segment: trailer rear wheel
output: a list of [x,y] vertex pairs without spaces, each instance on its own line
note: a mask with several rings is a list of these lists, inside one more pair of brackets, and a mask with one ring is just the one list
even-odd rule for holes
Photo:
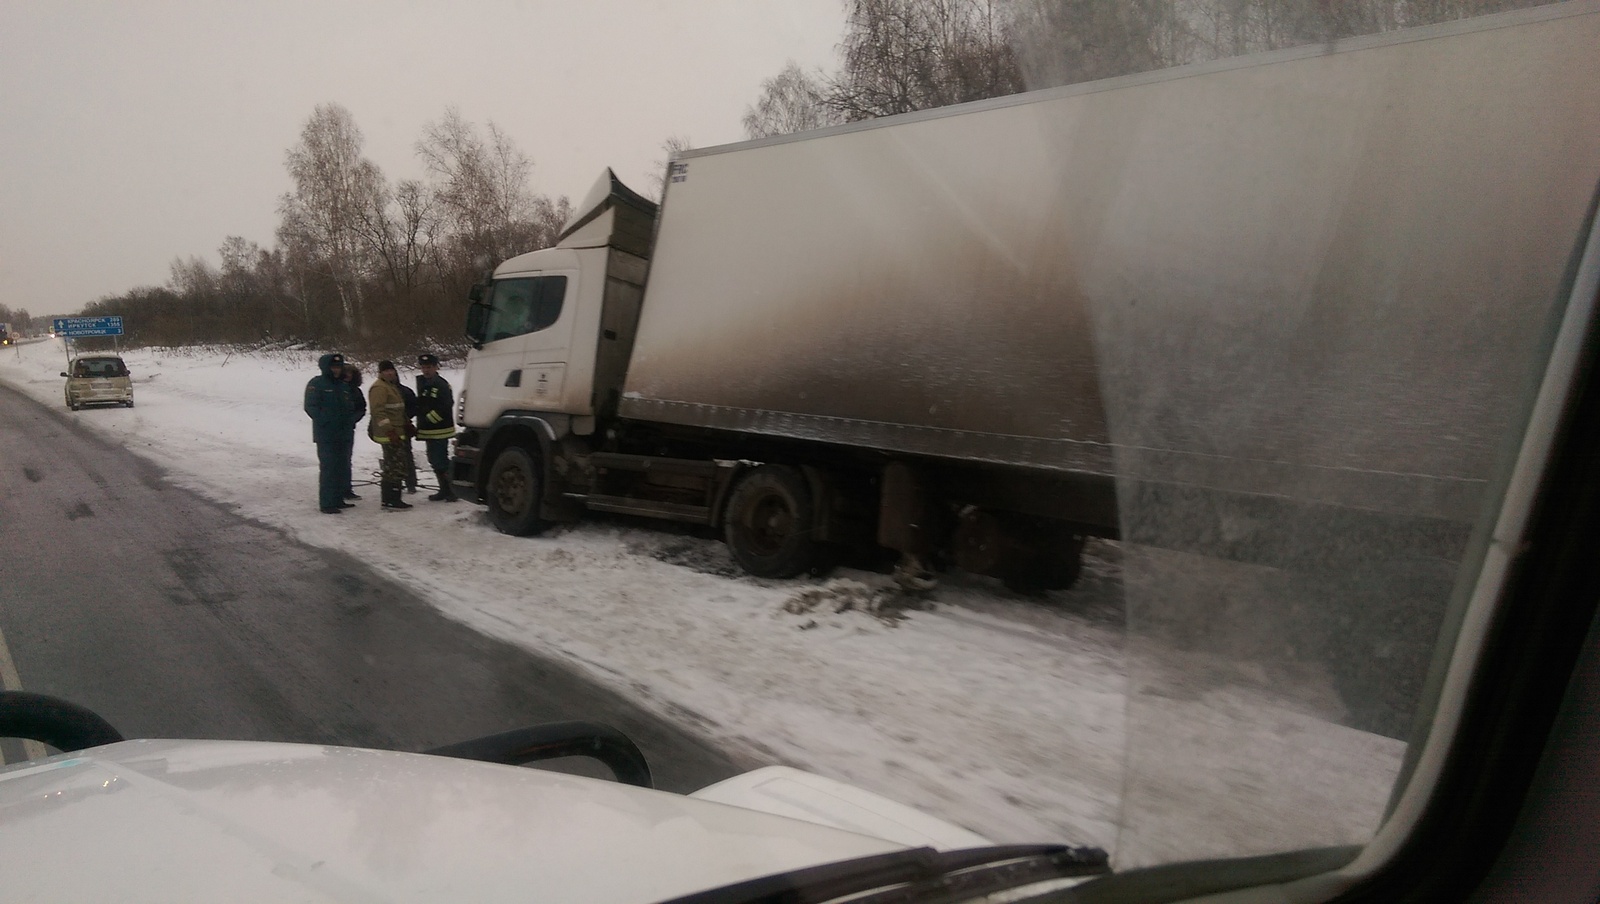
[[1030,561],[1003,577],[1003,584],[1012,591],[1031,595],[1053,590],[1069,590],[1079,579],[1085,536],[1067,534],[1039,547]]
[[763,465],[749,472],[737,484],[729,499],[724,520],[725,538],[733,557],[744,570],[758,577],[781,578],[793,577],[808,570],[816,559],[818,546],[814,538],[815,513],[808,484],[799,471],[782,465]]
[[519,446],[508,446],[500,451],[490,469],[485,488],[485,495],[491,522],[502,533],[520,536],[536,534],[548,527],[550,523],[539,518],[539,504],[542,493],[542,482],[537,461],[530,452]]

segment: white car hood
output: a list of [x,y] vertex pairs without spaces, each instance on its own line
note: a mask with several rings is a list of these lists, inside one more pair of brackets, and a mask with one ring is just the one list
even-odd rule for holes
[[402,753],[304,745],[211,741],[129,741],[0,771],[0,898],[12,900],[438,902],[447,900],[614,902],[657,901],[772,873],[903,848],[903,844],[739,807],[607,782],[529,769]]
[[772,766],[750,771],[694,792],[690,796],[819,824],[901,843],[909,847],[927,846],[940,850],[954,850],[992,845],[989,839],[900,803],[847,784],[788,767]]

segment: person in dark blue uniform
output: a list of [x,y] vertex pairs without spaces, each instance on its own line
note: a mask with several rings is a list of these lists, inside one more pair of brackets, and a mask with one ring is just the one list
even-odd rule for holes
[[305,388],[304,409],[312,421],[314,441],[317,447],[319,470],[319,509],[326,514],[337,514],[350,505],[343,498],[350,481],[350,466],[352,435],[356,419],[352,390],[342,377],[344,358],[339,353],[329,353],[319,359],[320,374],[309,381]]

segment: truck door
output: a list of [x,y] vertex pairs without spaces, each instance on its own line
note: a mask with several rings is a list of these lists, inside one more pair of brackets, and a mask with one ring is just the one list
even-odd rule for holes
[[[565,373],[575,316],[567,298],[575,296],[577,277],[575,273],[536,273],[495,280],[484,349],[476,356],[475,367],[482,367],[486,393],[497,413],[510,409],[561,410]],[[469,405],[476,401],[477,386],[469,397]]]

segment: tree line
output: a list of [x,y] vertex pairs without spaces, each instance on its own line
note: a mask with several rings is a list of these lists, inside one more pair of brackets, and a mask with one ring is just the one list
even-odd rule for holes
[[217,250],[219,266],[195,256],[174,260],[166,286],[139,288],[86,305],[83,316],[124,315],[128,341],[133,344],[262,343],[308,340],[358,349],[406,350],[431,339],[454,340],[461,335],[469,287],[509,256],[550,245],[572,211],[566,197],[551,198],[530,190],[531,160],[493,122],[481,129],[452,109],[426,126],[413,147],[427,178],[391,181],[363,153],[363,135],[347,108],[331,103],[317,106],[284,159],[292,188],[279,199],[275,246],[267,248],[238,236],[228,236]]
[[[122,314],[132,344],[251,343],[305,341],[401,354],[420,342],[459,341],[469,287],[505,258],[551,245],[572,211],[567,198],[535,194],[528,185],[533,163],[493,122],[481,129],[452,108],[425,128],[413,147],[426,178],[391,181],[363,153],[363,135],[348,110],[334,103],[317,106],[284,159],[292,189],[280,198],[275,245],[269,249],[235,235],[218,247],[219,266],[194,256],[174,260],[167,285],[136,289],[86,305],[84,316]],[[804,70],[792,62],[763,84],[741,123],[748,137],[757,138],[1161,68],[1444,21],[1548,2],[1544,0],[842,0],[846,12],[836,71]],[[661,146],[669,158],[690,145],[675,135]]]
[[0,303],[0,324],[10,324],[12,330],[18,335],[30,335],[34,330],[33,318],[26,309],[18,309],[14,311]]
[[1263,51],[1376,33],[1543,4],[1551,0],[844,0],[846,23],[836,71],[806,70],[791,62],[763,83],[758,100],[745,111],[742,127],[754,139],[895,114]]

